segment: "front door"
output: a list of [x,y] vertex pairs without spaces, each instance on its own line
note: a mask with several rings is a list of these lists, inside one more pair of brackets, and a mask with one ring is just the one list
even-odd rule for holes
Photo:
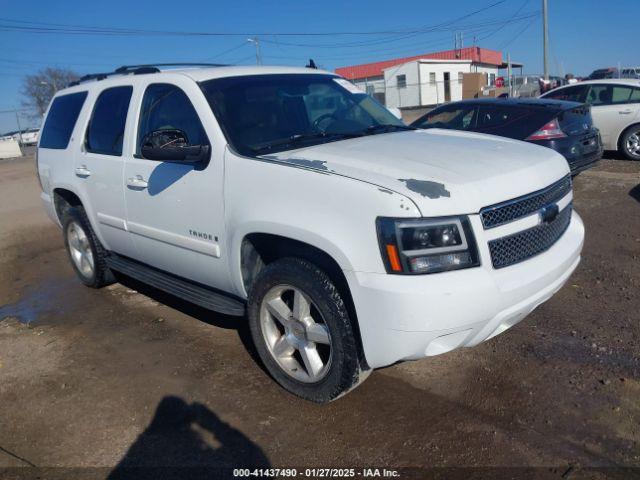
[[127,122],[132,123],[132,119],[128,120],[133,87],[129,84],[105,89],[99,92],[87,124],[81,150],[75,157],[74,172],[78,180],[77,184],[85,201],[85,208],[101,241],[107,249],[125,255],[134,255],[133,241],[126,230],[124,188],[122,179],[124,167],[123,154],[123,146],[129,139],[131,128],[127,128]]
[[[137,259],[149,265],[182,277],[230,292],[227,258],[221,251],[224,246],[223,171],[224,145],[222,141],[211,142],[213,115],[202,93],[194,82],[176,77],[171,83],[154,83],[147,85],[139,102],[137,137],[132,154],[126,158],[125,169],[127,224],[137,248]],[[145,136],[155,131],[168,129],[179,130],[186,136],[189,145],[209,145],[211,154],[207,161],[194,164],[175,161],[156,161],[142,158],[141,147]],[[209,136],[203,125],[203,117],[210,126]]]

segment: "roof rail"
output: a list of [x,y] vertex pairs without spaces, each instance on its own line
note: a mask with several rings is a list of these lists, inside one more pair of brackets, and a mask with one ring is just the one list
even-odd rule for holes
[[135,75],[157,73],[161,71],[159,67],[176,67],[180,66],[195,67],[218,67],[229,66],[224,64],[202,63],[162,63],[152,64],[130,65],[125,65],[117,68],[112,72],[104,73],[88,74],[83,76],[79,79],[68,84],[68,87],[75,86],[91,80],[100,81],[110,76],[119,75],[126,75],[131,74]]
[[117,73],[129,73],[133,72],[135,75],[137,70],[146,69],[155,69],[156,72],[160,71],[159,67],[177,67],[181,66],[188,67],[222,67],[229,66],[225,64],[190,62],[180,62],[178,63],[157,63],[151,64],[129,65],[121,66],[114,71]]

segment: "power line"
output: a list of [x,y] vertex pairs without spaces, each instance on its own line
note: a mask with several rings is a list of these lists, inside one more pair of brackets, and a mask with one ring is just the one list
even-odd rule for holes
[[353,31],[331,32],[225,32],[203,31],[173,31],[141,29],[131,29],[116,27],[105,27],[95,26],[38,22],[2,17],[0,20],[6,24],[0,24],[0,30],[33,33],[47,34],[51,33],[60,34],[85,35],[134,35],[139,36],[143,35],[180,36],[301,36],[354,36],[377,35],[406,35],[421,34],[428,30],[462,20],[506,2],[506,0],[500,0],[487,6],[472,12],[456,19],[433,26],[422,27],[417,30],[379,31]]

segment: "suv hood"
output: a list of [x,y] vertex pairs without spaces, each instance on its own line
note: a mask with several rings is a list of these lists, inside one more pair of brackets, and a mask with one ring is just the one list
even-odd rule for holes
[[339,141],[266,155],[262,158],[348,177],[376,185],[412,198],[424,216],[433,216],[477,213],[481,208],[526,194],[546,187],[569,173],[569,167],[564,157],[549,148],[491,135],[439,129],[431,129],[380,134]]

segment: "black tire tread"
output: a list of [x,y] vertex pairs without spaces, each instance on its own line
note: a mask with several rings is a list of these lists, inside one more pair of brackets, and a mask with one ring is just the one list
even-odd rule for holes
[[[107,265],[106,258],[108,253],[101,244],[94,231],[91,225],[85,210],[82,206],[70,206],[63,211],[61,221],[65,238],[65,244],[71,263],[79,278],[86,286],[97,289],[115,283],[116,279],[112,272]],[[67,225],[72,220],[78,221],[89,238],[93,252],[94,258],[94,275],[92,279],[87,279],[78,272],[70,256],[68,244],[66,240],[66,233]]]
[[[290,257],[277,260],[264,267],[256,279],[248,295],[248,313],[251,331],[256,348],[267,369],[277,382],[287,390],[298,396],[317,403],[327,403],[340,397],[359,385],[368,375],[360,366],[357,344],[348,311],[339,291],[324,271],[309,261],[301,258]],[[299,278],[304,283],[311,282],[323,296],[323,300],[329,305],[340,334],[339,346],[334,341],[334,357],[331,369],[338,368],[337,377],[332,371],[322,380],[315,384],[305,384],[290,378],[286,373],[282,372],[276,362],[271,357],[263,342],[259,322],[259,313],[262,296],[274,285],[281,282],[281,278]],[[322,308],[321,304],[315,306]],[[340,346],[340,351],[335,350]]]
[[640,129],[640,124],[633,124],[626,128],[623,132],[620,138],[620,142],[619,149],[622,154],[627,158],[633,161],[640,161],[640,157],[632,155],[626,148],[626,144],[627,136],[633,132]]

